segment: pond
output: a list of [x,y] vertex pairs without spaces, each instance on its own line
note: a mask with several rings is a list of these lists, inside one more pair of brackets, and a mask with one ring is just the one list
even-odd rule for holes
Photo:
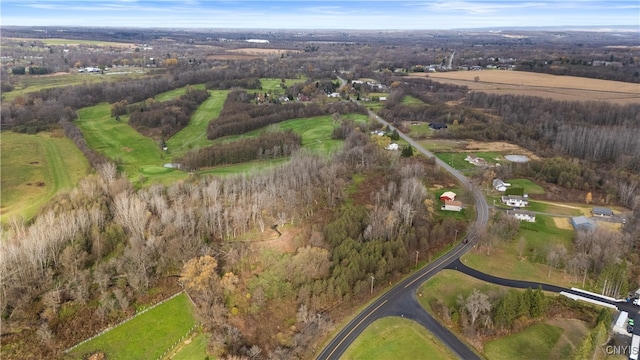
[[524,163],[529,161],[530,160],[529,157],[528,157],[524,155],[506,155],[505,158],[510,161],[513,162]]

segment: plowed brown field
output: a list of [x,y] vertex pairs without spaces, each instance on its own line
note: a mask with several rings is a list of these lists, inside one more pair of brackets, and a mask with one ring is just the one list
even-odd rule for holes
[[[467,86],[470,90],[491,93],[536,96],[552,98],[555,100],[582,101],[592,100],[605,101],[619,104],[640,103],[640,84],[569,76],[563,76],[517,71],[493,70],[484,70],[480,71],[458,71],[434,73],[414,73],[409,76],[418,77],[428,77],[435,81]],[[476,76],[479,80],[475,81]]]

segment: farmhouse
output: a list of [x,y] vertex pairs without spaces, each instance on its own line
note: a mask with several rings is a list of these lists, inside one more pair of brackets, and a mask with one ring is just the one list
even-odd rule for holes
[[613,212],[610,208],[594,207],[592,210],[593,217],[594,216],[605,217],[609,217],[613,216]]
[[511,216],[521,221],[534,222],[535,222],[536,217],[534,213],[529,211],[519,210],[508,210],[507,213],[508,216]]
[[507,196],[502,196],[501,199],[502,203],[503,203],[510,206],[517,207],[523,207],[528,206],[528,196],[526,195],[524,196],[511,195]]
[[571,223],[576,230],[590,231],[595,230],[596,226],[595,222],[592,220],[584,216],[577,216],[579,217],[574,217],[571,219]]
[[503,180],[499,179],[494,179],[493,181],[493,185],[494,189],[498,191],[503,192],[508,188],[506,187],[512,186],[510,185],[512,184],[503,182]]
[[461,211],[462,209],[462,203],[459,201],[446,201],[445,200],[444,205],[441,206],[441,210],[448,211]]
[[488,166],[488,163],[483,159],[478,157],[473,154],[470,154],[466,156],[465,161],[466,161],[476,166]]
[[455,193],[450,191],[446,191],[440,196],[440,200],[443,202],[450,201],[454,201],[455,199],[456,194]]

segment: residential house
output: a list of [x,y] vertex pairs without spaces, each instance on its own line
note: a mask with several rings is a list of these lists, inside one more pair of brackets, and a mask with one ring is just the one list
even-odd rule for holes
[[508,210],[507,213],[508,216],[512,216],[521,221],[534,222],[535,222],[536,216],[533,212],[521,210]]
[[595,230],[596,226],[595,222],[592,220],[584,216],[577,216],[579,217],[574,217],[571,219],[571,223],[576,230],[591,231]]
[[399,149],[399,145],[396,143],[389,143],[391,144],[387,145],[386,149],[389,150],[397,150]]
[[476,166],[481,166],[483,167],[488,166],[488,165],[487,161],[474,155],[475,154],[470,154],[465,157],[465,161],[466,161]]
[[440,196],[440,200],[443,202],[450,201],[454,201],[456,196],[455,192],[447,191]]
[[609,217],[613,216],[613,212],[610,208],[594,207],[592,210],[593,217],[594,216],[605,217]]
[[462,209],[462,205],[461,201],[446,201],[443,203],[445,204],[441,206],[441,210],[448,211],[461,211]]
[[512,186],[510,185],[512,184],[503,182],[503,180],[499,179],[494,179],[493,182],[493,186],[495,190],[502,192],[506,191],[507,187]]
[[501,199],[502,203],[503,203],[509,206],[518,207],[523,207],[528,206],[528,196],[526,195],[524,196],[511,195],[507,196],[502,196]]

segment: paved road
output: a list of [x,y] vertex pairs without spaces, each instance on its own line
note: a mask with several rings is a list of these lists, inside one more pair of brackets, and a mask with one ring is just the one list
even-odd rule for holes
[[[453,334],[434,319],[423,309],[415,297],[416,291],[422,283],[453,262],[473,247],[486,227],[489,214],[489,207],[480,189],[476,188],[467,178],[444,162],[437,158],[418,143],[403,133],[398,134],[419,152],[428,157],[436,159],[437,164],[455,176],[461,184],[471,191],[476,203],[477,218],[466,237],[467,241],[459,244],[445,255],[405,279],[383,294],[350,321],[331,341],[318,355],[317,359],[338,359],[363,330],[374,321],[382,317],[398,315],[417,321],[434,334],[455,353],[461,358],[473,360],[481,358]],[[391,125],[371,111],[370,115],[384,125]]]

